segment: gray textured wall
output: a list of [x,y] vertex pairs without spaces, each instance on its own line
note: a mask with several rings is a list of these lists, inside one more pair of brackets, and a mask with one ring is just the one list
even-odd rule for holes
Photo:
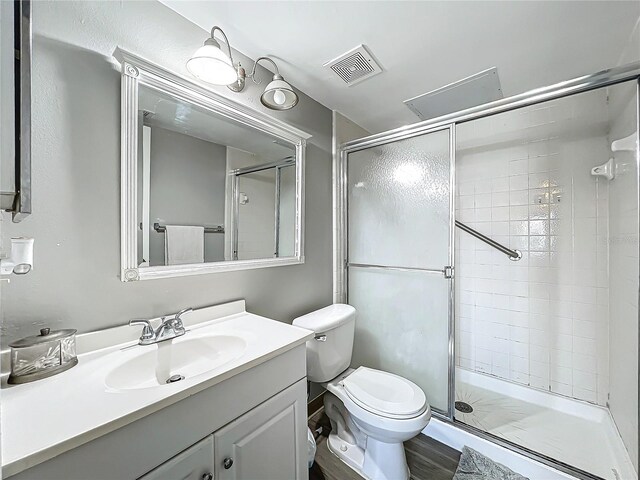
[[[306,264],[199,276],[128,283],[119,281],[120,247],[120,77],[112,62],[112,51],[118,46],[187,76],[185,61],[209,34],[156,1],[86,2],[41,1],[33,3],[34,52],[33,57],[33,216],[14,226],[3,213],[2,236],[35,236],[35,268],[28,276],[13,277],[10,285],[2,286],[3,343],[36,332],[41,325],[76,328],[82,332],[123,324],[133,317],[152,317],[189,306],[197,307],[245,298],[249,311],[287,322],[301,314],[331,303],[331,111],[304,94],[293,111],[272,114],[313,135],[307,150],[306,192]],[[215,91],[265,112],[259,101],[260,86],[248,81],[246,91],[236,95],[224,87],[212,87]],[[254,62],[237,54],[243,65],[250,68]],[[259,68],[259,75],[266,79],[265,69]],[[286,78],[287,65],[280,65]]]

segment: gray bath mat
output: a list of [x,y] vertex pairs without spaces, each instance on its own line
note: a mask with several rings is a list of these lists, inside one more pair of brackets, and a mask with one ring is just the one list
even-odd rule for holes
[[528,480],[527,478],[496,462],[474,450],[464,445],[459,464],[452,480]]

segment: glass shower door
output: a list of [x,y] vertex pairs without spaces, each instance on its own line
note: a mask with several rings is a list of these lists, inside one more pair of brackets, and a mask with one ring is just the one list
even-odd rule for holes
[[447,268],[452,262],[450,245],[452,232],[451,199],[451,130],[448,128],[349,153],[347,160],[347,301],[357,309],[353,364],[376,368],[408,378],[424,390],[432,409],[448,414],[450,401],[450,281]]

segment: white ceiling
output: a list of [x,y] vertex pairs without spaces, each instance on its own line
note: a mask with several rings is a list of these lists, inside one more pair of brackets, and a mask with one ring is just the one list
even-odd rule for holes
[[[160,0],[207,31],[215,24],[224,28],[232,47],[253,58],[267,54],[276,60],[285,79],[326,106],[340,112],[373,133],[416,122],[417,118],[402,102],[495,65],[498,69],[504,95],[509,96],[535,88],[615,66],[640,16],[640,2],[591,1],[519,2],[464,1],[358,2],[334,1],[298,2]],[[363,42],[383,67],[383,73],[350,88],[322,64]]]

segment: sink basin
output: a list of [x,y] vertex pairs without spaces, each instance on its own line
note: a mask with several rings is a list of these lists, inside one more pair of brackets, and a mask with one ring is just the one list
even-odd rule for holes
[[174,382],[195,377],[233,361],[243,354],[247,346],[246,340],[238,336],[228,335],[212,335],[203,337],[189,338],[181,337],[169,341],[165,341],[154,345],[135,347],[135,355],[113,369],[105,377],[106,386],[115,390],[132,390],[163,387],[167,387],[172,382],[166,383],[171,378]]

